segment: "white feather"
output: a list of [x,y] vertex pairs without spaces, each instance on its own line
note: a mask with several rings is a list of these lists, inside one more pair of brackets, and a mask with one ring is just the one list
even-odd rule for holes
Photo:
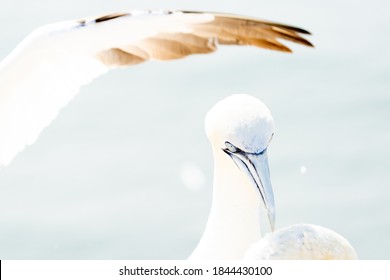
[[7,57],[0,64],[0,166],[7,166],[14,157],[18,153],[26,146],[34,143],[44,128],[48,126],[64,106],[80,91],[80,87],[91,82],[92,80],[108,71],[108,67],[96,58],[98,52],[115,47],[128,45],[154,35],[161,32],[173,33],[178,32],[186,33],[192,31],[187,24],[209,21],[214,17],[210,14],[179,14],[175,16],[166,17],[164,13],[145,13],[138,12],[139,16],[135,17],[123,17],[97,24],[92,23],[82,26],[76,21],[70,21],[52,24],[39,28],[33,32]]
[[337,233],[329,229],[317,225],[305,224],[298,224],[289,226],[268,234],[252,245],[246,253],[245,259],[272,260],[337,260],[357,259],[357,255],[351,244],[343,237]]

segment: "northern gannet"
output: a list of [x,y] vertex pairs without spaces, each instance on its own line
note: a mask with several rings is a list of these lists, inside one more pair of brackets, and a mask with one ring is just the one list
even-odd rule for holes
[[266,234],[262,239],[252,245],[246,253],[244,259],[278,260],[354,260],[358,258],[355,250],[349,242],[339,234],[329,229],[317,225],[307,224],[296,224],[279,229],[274,232]]
[[238,94],[227,97],[219,102],[207,113],[205,123],[206,134],[211,142],[214,160],[214,175],[212,204],[207,224],[202,237],[189,259],[340,259],[357,259],[356,252],[346,239],[333,231],[319,226],[306,224],[299,224],[284,228],[268,234],[262,238],[260,214],[263,203],[273,232],[275,223],[275,205],[273,191],[271,184],[267,155],[267,150],[274,133],[274,121],[268,108],[259,99],[243,94]]
[[261,101],[249,95],[237,94],[228,97],[219,102],[207,113],[205,123],[206,133],[212,145],[214,165],[213,196],[211,210],[205,230],[199,243],[189,259],[242,259],[249,246],[261,238],[261,231],[260,224],[262,203],[264,203],[272,230],[275,222],[275,205],[268,164],[267,149],[274,134],[274,122],[269,110]]

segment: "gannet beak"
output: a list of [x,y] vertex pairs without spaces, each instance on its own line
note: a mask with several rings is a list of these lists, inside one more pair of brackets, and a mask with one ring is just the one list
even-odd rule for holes
[[275,207],[274,196],[271,182],[270,178],[270,174],[268,160],[267,150],[265,150],[259,154],[246,154],[248,161],[247,166],[251,177],[255,183],[259,191],[266,209],[268,218],[272,231],[274,231],[275,225]]
[[273,191],[271,182],[270,178],[270,174],[268,160],[267,151],[266,149],[260,153],[248,153],[241,151],[234,153],[228,153],[232,158],[240,169],[248,175],[248,176],[260,193],[261,197],[266,209],[268,218],[272,231],[274,231],[275,225],[275,205]]

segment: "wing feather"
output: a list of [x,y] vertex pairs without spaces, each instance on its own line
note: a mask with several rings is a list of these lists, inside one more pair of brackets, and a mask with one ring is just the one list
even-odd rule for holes
[[60,110],[78,93],[81,87],[112,68],[134,65],[150,60],[169,60],[182,58],[194,54],[207,54],[215,51],[218,45],[245,45],[287,52],[292,51],[278,40],[281,39],[307,46],[313,45],[299,34],[310,34],[301,28],[234,15],[214,13],[171,11],[132,11],[52,24],[37,29],[30,35],[7,57],[0,64],[0,166],[8,165],[17,153],[23,150],[25,146],[31,145],[58,114]]

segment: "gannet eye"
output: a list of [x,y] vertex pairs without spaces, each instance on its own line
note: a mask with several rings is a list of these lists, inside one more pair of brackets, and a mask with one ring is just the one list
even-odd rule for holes
[[238,151],[237,147],[236,147],[232,144],[231,143],[226,141],[225,144],[225,145],[230,152],[234,153]]

